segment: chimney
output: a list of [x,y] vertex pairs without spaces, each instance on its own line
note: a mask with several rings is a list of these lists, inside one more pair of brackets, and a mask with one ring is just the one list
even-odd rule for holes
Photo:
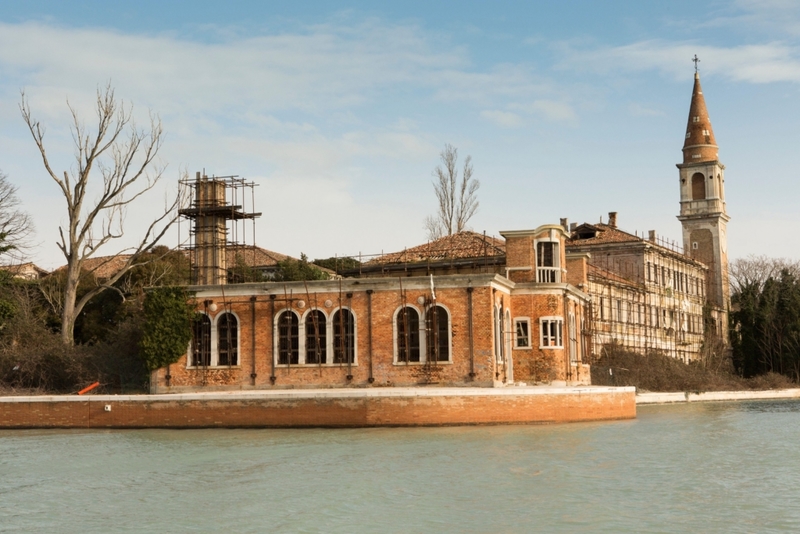
[[615,228],[617,227],[617,212],[609,212],[608,215],[608,226]]
[[655,242],[656,240],[656,231],[654,230],[649,230],[648,233],[648,240],[652,242]]
[[569,228],[570,233],[571,233],[575,231],[578,225],[577,224],[577,223],[572,222],[574,223],[570,223]]
[[564,230],[568,232],[569,231],[569,227],[568,218],[561,218],[560,220],[560,224]]

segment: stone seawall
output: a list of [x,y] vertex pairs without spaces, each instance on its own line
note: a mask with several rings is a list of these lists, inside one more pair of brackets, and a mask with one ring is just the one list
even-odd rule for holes
[[515,387],[506,388],[399,388],[257,391],[151,395],[43,396],[0,397],[0,428],[202,428],[225,427],[340,427],[547,423],[628,419],[636,417],[635,389],[631,387],[577,387],[571,388]]
[[657,392],[639,393],[636,397],[636,403],[640,405],[694,402],[711,402],[757,400],[765,400],[796,399],[800,398],[800,389],[782,389],[777,390],[731,391],[709,392]]

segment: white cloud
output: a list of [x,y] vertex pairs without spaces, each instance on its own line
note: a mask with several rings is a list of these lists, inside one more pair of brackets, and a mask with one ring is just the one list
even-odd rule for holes
[[481,112],[481,117],[482,117],[499,126],[507,128],[514,128],[522,126],[523,124],[522,118],[513,113],[497,110],[485,110]]
[[567,47],[563,49],[565,53],[562,67],[600,72],[656,70],[676,79],[682,79],[687,76],[689,60],[696,54],[701,58],[701,70],[734,80],[752,83],[800,82],[800,48],[777,42],[754,45],[741,45],[728,47],[702,45],[689,42],[678,43],[661,40],[649,40],[616,47],[604,47],[592,50],[583,50]]

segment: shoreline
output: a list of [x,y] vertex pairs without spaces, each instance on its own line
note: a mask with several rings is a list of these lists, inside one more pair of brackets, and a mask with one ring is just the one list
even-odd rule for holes
[[416,426],[552,423],[630,419],[636,418],[635,388],[595,386],[561,387],[535,387],[503,388],[398,388],[287,390],[262,390],[140,395],[52,396],[0,396],[0,428],[212,428],[238,427],[261,428]]
[[750,390],[703,392],[645,392],[636,394],[636,405],[668,404],[699,402],[714,402],[756,400],[777,400],[800,399],[800,387],[790,389],[768,390]]

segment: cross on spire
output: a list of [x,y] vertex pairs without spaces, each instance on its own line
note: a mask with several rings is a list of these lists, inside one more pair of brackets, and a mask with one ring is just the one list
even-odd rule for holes
[[695,64],[695,71],[697,74],[698,70],[698,64],[700,61],[700,60],[696,54],[695,54],[692,60]]

